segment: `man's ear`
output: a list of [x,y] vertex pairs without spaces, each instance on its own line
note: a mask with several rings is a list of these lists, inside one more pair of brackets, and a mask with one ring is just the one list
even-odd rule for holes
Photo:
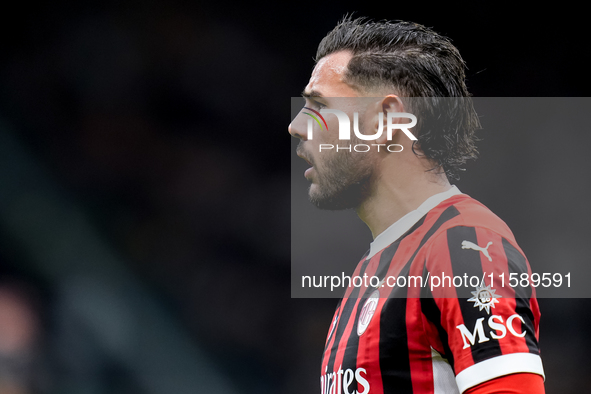
[[[387,135],[387,121],[388,113],[399,113],[404,112],[404,105],[399,97],[395,95],[388,95],[383,98],[380,103],[381,107],[380,109],[383,116],[376,117],[376,131],[380,125],[379,123],[381,118],[382,125],[381,125],[383,132],[382,134],[376,141],[377,144],[387,144],[393,142],[388,140]],[[405,123],[399,121],[394,118],[394,123]],[[393,132],[394,136],[398,130],[394,130]]]

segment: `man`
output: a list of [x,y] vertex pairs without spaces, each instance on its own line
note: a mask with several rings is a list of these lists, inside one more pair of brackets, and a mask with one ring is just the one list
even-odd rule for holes
[[[290,135],[300,139],[298,154],[312,166],[304,174],[310,182],[309,199],[321,209],[354,209],[371,230],[374,240],[351,277],[377,277],[380,282],[347,287],[330,325],[321,367],[321,394],[350,393],[544,393],[543,370],[538,347],[539,312],[534,290],[527,280],[507,285],[508,278],[527,278],[531,273],[528,262],[505,223],[482,205],[449,184],[467,159],[475,158],[474,130],[480,127],[465,85],[464,62],[449,40],[418,24],[403,22],[371,22],[346,18],[322,40],[318,49],[315,68],[303,94],[307,104],[289,126]],[[353,134],[342,114],[352,120]]]

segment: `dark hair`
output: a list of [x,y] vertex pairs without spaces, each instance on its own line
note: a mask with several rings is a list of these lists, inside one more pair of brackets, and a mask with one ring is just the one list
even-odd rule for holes
[[[456,178],[467,160],[477,158],[474,131],[481,127],[465,84],[465,64],[458,51],[448,39],[419,24],[401,21],[387,22],[370,22],[363,18],[353,19],[346,17],[320,42],[316,56],[316,61],[335,52],[346,50],[351,52],[353,56],[348,65],[345,78],[354,88],[367,92],[381,88],[392,88],[415,114],[419,114],[415,134],[418,139],[416,147],[427,157],[438,164],[433,169],[442,168],[449,178]],[[407,101],[403,97],[412,98]]]

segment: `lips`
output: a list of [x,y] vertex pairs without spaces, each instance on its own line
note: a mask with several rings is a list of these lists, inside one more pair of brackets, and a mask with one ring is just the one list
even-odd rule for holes
[[311,167],[307,169],[304,173],[304,175],[307,179],[311,180],[311,174],[314,168],[314,165],[312,161],[308,157],[304,155],[303,150],[299,149],[298,148],[298,153],[297,151],[298,156],[308,163]]
[[308,163],[309,165],[313,167],[314,165],[312,161],[305,155],[303,150],[299,145],[298,148],[296,152],[298,156]]

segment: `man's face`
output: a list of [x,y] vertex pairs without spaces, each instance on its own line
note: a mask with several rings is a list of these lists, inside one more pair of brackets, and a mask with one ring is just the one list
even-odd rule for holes
[[[310,117],[300,112],[288,127],[291,135],[301,140],[297,149],[297,154],[313,166],[303,174],[311,183],[309,194],[311,202],[321,209],[339,210],[358,207],[368,195],[373,171],[373,155],[369,152],[355,152],[341,149],[337,151],[336,146],[347,147],[362,143],[353,133],[350,140],[339,141],[338,136],[338,121],[335,115],[324,116],[328,127],[323,131],[315,124],[311,141],[307,137],[307,122]],[[353,112],[358,112],[360,117],[359,128],[363,131],[364,121],[365,108],[360,105],[359,99],[343,99],[358,97],[358,93],[343,81],[347,65],[351,57],[350,52],[339,52],[327,56],[319,61],[313,71],[310,80],[303,93],[307,107],[319,112],[323,108],[338,109],[347,113],[353,122]],[[320,150],[320,144],[330,144],[336,148]]]

